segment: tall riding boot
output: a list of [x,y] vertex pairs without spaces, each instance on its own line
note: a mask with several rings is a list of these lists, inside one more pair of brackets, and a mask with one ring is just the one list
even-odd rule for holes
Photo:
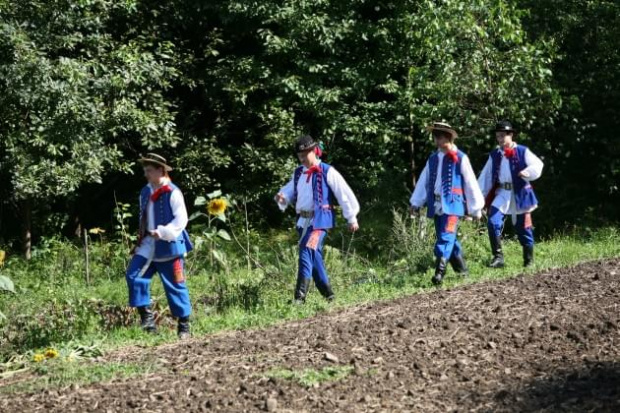
[[534,254],[534,249],[533,245],[531,246],[524,246],[523,249],[523,265],[524,267],[528,267],[532,265],[533,264]]
[[445,275],[447,261],[445,258],[441,257],[442,258],[436,258],[435,273],[431,280],[434,285],[440,285]]
[[310,283],[311,279],[299,276],[297,280],[297,283],[294,294],[294,303],[301,304],[305,303],[306,298]]
[[335,296],[331,287],[330,283],[328,281],[328,283],[324,285],[320,284],[317,284],[317,288],[321,294],[326,300],[332,302],[335,298]]
[[183,340],[188,338],[191,336],[190,329],[189,317],[183,317],[178,319],[177,333],[180,340]]
[[452,255],[449,261],[452,267],[455,272],[456,273],[464,277],[468,276],[469,275],[467,266],[464,259],[463,255]]
[[143,307],[138,307],[138,311],[140,315],[141,319],[141,328],[146,331],[150,333],[156,332],[156,327],[154,315],[152,311],[150,306],[141,306]]
[[501,241],[501,237],[497,236],[492,236],[494,237],[490,237],[490,241],[493,258],[488,267],[495,268],[504,268],[504,258]]

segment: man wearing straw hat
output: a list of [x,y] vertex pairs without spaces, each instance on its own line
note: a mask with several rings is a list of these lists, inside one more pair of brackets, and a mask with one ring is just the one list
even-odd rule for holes
[[488,230],[493,258],[489,265],[492,269],[504,267],[504,258],[501,240],[505,215],[510,214],[520,242],[523,249],[523,267],[529,267],[533,261],[534,238],[531,212],[539,206],[531,182],[541,177],[544,164],[530,149],[514,142],[515,130],[509,121],[499,121],[495,128],[495,136],[499,146],[490,153],[488,160],[479,177],[479,183],[486,200],[486,207],[488,211]]
[[418,214],[421,207],[427,206],[427,217],[434,219],[436,234],[436,242],[434,248],[434,254],[436,258],[435,273],[431,280],[433,284],[440,285],[445,275],[448,261],[456,273],[466,276],[468,271],[463,255],[462,247],[457,239],[457,230],[459,219],[467,214],[479,219],[484,205],[484,199],[477,182],[468,157],[465,153],[458,149],[454,143],[457,133],[448,123],[436,122],[431,126],[427,128],[432,134],[437,150],[431,154],[419,178],[418,182],[410,199],[410,203],[412,212]]
[[298,158],[302,165],[295,170],[290,181],[274,197],[280,208],[283,212],[290,203],[294,205],[298,216],[297,227],[300,236],[299,245],[299,262],[297,280],[293,301],[300,304],[305,302],[311,280],[314,279],[315,284],[321,295],[329,301],[334,300],[334,295],[323,260],[323,242],[328,230],[334,226],[335,216],[331,199],[335,197],[342,209],[343,215],[348,222],[349,230],[353,232],[358,231],[357,215],[360,209],[358,202],[353,192],[340,173],[332,166],[321,161],[322,151],[318,143],[309,135],[303,135],[295,141],[295,149]]
[[147,184],[140,193],[140,225],[138,242],[126,273],[126,278],[129,291],[129,305],[138,309],[141,319],[141,327],[148,332],[156,332],[154,315],[151,308],[150,289],[151,280],[155,272],[159,273],[172,315],[178,319],[177,333],[181,340],[190,336],[189,317],[191,313],[191,307],[188,289],[185,282],[184,267],[184,255],[193,249],[186,230],[188,218],[183,196],[179,188],[172,183],[168,174],[172,169],[163,157],[152,152],[138,160],[142,164]]

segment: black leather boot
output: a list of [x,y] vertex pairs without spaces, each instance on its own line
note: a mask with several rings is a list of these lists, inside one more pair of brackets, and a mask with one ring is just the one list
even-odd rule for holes
[[532,246],[524,246],[523,249],[523,265],[524,267],[528,267],[532,265],[533,264],[534,254],[534,247]]
[[298,277],[296,286],[294,294],[294,303],[299,304],[305,303],[306,298],[310,283],[310,279],[307,279],[303,277]]
[[504,258],[501,241],[501,237],[497,236],[498,237],[490,237],[490,241],[493,258],[488,267],[495,268],[504,268]]
[[156,327],[154,315],[152,311],[150,306],[141,306],[143,307],[138,307],[138,311],[140,315],[141,319],[141,328],[146,331],[150,333],[156,332]]
[[431,280],[434,285],[440,285],[445,275],[447,261],[446,259],[442,257],[443,258],[437,258],[436,261],[435,269],[435,273]]
[[455,272],[456,273],[464,277],[468,276],[469,275],[467,266],[465,262],[464,257],[461,255],[452,255],[449,261],[452,267]]
[[178,319],[177,331],[178,337],[181,340],[189,338],[191,336],[190,329],[189,317],[183,317]]
[[335,298],[335,296],[332,289],[330,284],[328,283],[325,285],[321,285],[317,284],[317,288],[321,294],[326,300],[332,302]]

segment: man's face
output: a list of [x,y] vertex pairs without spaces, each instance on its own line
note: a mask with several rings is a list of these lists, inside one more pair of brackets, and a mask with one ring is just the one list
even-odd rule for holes
[[511,144],[513,140],[513,132],[497,131],[495,134],[499,146],[507,146]]
[[316,156],[314,152],[314,148],[306,151],[298,152],[297,155],[300,162],[300,163],[308,168],[314,164],[316,160]]
[[151,165],[147,165],[143,167],[144,175],[147,181],[152,184],[159,184],[164,175],[163,167],[158,167]]
[[439,131],[433,131],[433,137],[436,145],[438,149],[443,149],[447,148],[450,144],[451,142],[450,135],[445,132]]

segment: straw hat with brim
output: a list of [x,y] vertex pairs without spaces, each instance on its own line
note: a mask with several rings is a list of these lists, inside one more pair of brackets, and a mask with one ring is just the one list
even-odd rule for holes
[[451,135],[452,139],[456,138],[458,135],[457,133],[449,124],[440,122],[434,122],[432,126],[428,126],[426,129],[431,132],[436,131],[442,131],[447,133]]
[[167,162],[165,158],[159,155],[152,153],[148,153],[147,155],[143,157],[138,160],[142,165],[149,165],[147,164],[163,166],[162,167],[166,170],[165,171],[169,172],[173,170],[168,164],[167,166]]

